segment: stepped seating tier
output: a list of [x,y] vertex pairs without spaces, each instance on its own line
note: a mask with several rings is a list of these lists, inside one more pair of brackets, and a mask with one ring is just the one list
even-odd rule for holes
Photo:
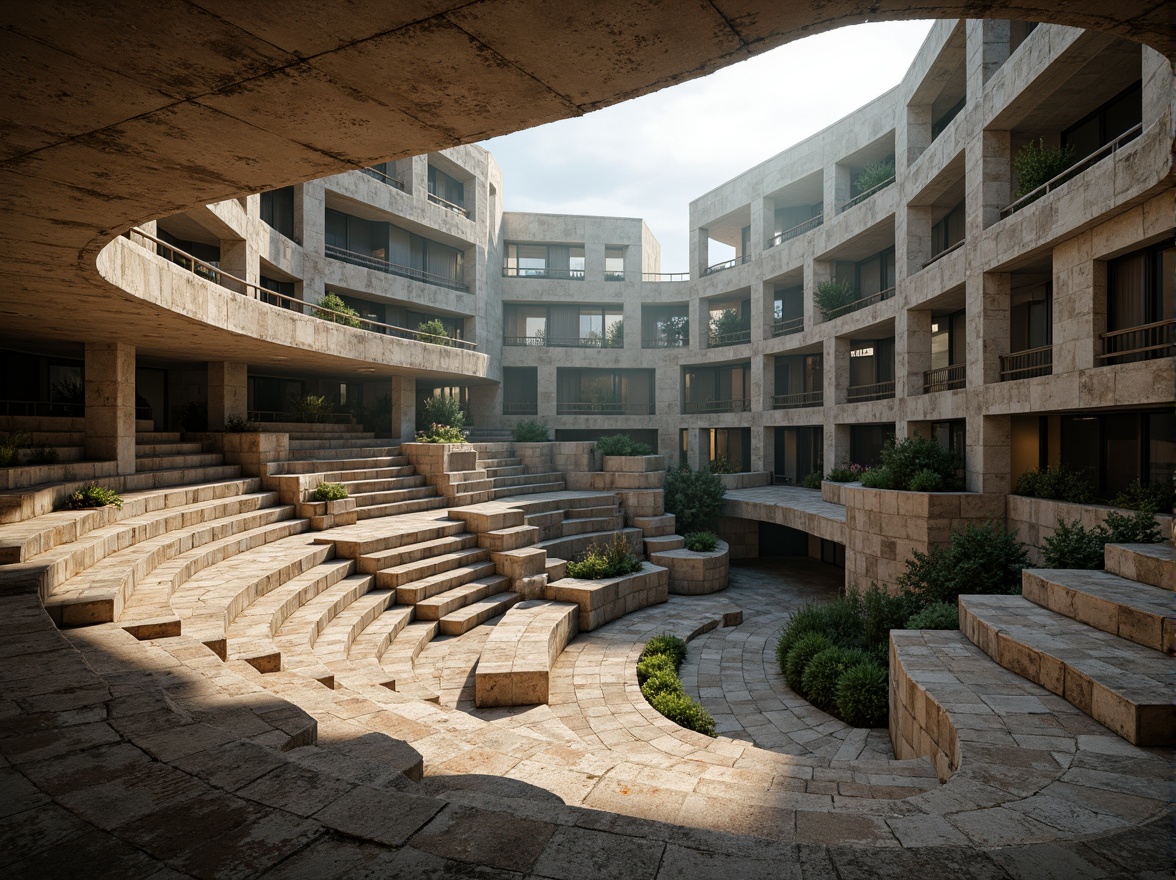
[[551,601],[575,603],[579,608],[578,629],[582,632],[591,631],[622,616],[650,605],[663,603],[668,600],[669,574],[667,569],[645,562],[639,572],[618,577],[598,580],[584,580],[567,577],[547,583],[546,598]]
[[490,633],[483,648],[475,676],[475,702],[478,707],[531,705],[548,703],[550,671],[559,655],[578,631],[579,608],[577,604],[542,600],[527,600],[514,605]]
[[1105,562],[1107,571],[1125,578],[1169,591],[1176,591],[1176,546],[1170,543],[1158,543],[1154,544],[1110,544],[1105,547]]

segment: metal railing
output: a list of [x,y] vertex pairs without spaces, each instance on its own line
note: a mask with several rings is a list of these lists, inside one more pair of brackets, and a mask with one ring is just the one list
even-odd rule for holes
[[556,411],[558,415],[654,415],[654,406],[648,403],[598,402],[567,401],[557,401]]
[[438,205],[454,213],[467,218],[469,217],[469,211],[462,205],[451,202],[431,192],[427,194],[428,201]]
[[783,319],[776,321],[772,325],[771,332],[773,338],[802,332],[804,328],[804,318],[801,316],[796,318]]
[[387,274],[418,280],[430,284],[460,291],[468,291],[468,286],[463,282],[413,267],[408,267],[392,263],[383,259],[347,250],[327,243],[324,253],[327,257]]
[[867,200],[882,190],[892,185],[895,181],[895,176],[891,176],[890,178],[863,192],[843,203],[838,210],[838,213],[842,213],[851,208]]
[[774,235],[766,244],[765,248],[771,248],[779,245],[784,242],[800,236],[813,229],[817,228],[823,224],[823,215],[818,215],[789,229]]
[[622,271],[621,272],[613,271],[605,271],[604,276],[604,280],[607,282],[623,282],[626,277],[626,273]]
[[545,336],[505,336],[503,342],[504,346],[513,347],[541,347],[547,344]]
[[572,280],[583,280],[585,276],[585,269],[559,269],[547,267],[543,268],[509,267],[503,267],[503,277]]
[[691,276],[689,272],[679,273],[664,273],[642,272],[642,280],[646,282],[662,282],[689,281]]
[[1106,157],[1118,151],[1122,146],[1138,137],[1142,131],[1142,122],[1120,135],[1116,139],[1101,147],[1052,178],[1014,201],[1000,211],[1000,217],[1004,219],[1032,202],[1037,200],[1075,177]]
[[1096,357],[1106,365],[1122,362],[1145,360],[1169,356],[1176,354],[1176,318],[1099,334],[1103,344],[1103,352]]
[[1052,344],[1031,349],[1000,356],[1000,380],[1004,381],[1052,375]]
[[405,186],[402,180],[391,176],[374,168],[368,167],[359,169],[361,172],[378,181],[403,191],[405,190]]
[[750,398],[701,401],[696,402],[687,400],[683,404],[683,412],[689,414],[712,413],[740,413],[750,411]]
[[740,262],[734,258],[729,260],[709,265],[702,272],[702,276],[705,277],[735,267]]
[[502,409],[503,415],[537,415],[538,410],[537,401],[526,401],[524,402],[504,402]]
[[[215,278],[209,278],[227,289],[232,290],[219,279],[227,279],[241,286],[242,290],[236,292],[272,306],[285,308],[325,320],[331,320],[359,329],[399,338],[476,351],[476,343],[449,337],[439,337],[357,316],[341,315],[333,311],[288,295],[276,292],[231,275],[135,227],[127,233],[128,240],[134,234],[152,243],[156,253],[186,268],[185,263],[175,261],[177,255],[186,261],[203,268],[206,273],[214,273]],[[173,257],[167,257],[161,250],[171,252]],[[331,315],[337,315],[338,319],[332,319]],[[202,272],[200,277],[209,277]]]
[[847,402],[860,402],[895,398],[895,380],[889,380],[868,385],[852,386],[847,387]]
[[817,390],[775,395],[772,399],[774,409],[787,409],[819,406],[823,406],[823,390]]
[[8,416],[57,417],[68,417],[72,418],[83,417],[85,413],[84,404],[74,403],[36,401],[0,400],[0,414]]
[[714,348],[749,343],[751,338],[751,331],[749,329],[717,334],[711,333],[708,337],[708,347]]
[[924,393],[932,393],[940,391],[960,389],[966,387],[966,364],[957,364],[924,372],[924,382],[923,389]]
[[682,348],[688,347],[690,341],[685,337],[669,337],[660,336],[656,337],[644,337],[642,340],[642,348],[651,349]]
[[[301,423],[302,419],[297,413],[284,411],[249,410],[246,417],[249,421],[260,423]],[[332,413],[323,415],[319,423],[338,424],[354,424],[354,416],[350,413]]]
[[926,268],[955,251],[961,248],[965,243],[965,239],[960,239],[959,241],[946,247],[933,256],[928,260],[922,264],[922,268]]
[[860,310],[876,303],[884,301],[894,297],[896,290],[895,286],[886,289],[854,301],[823,315],[826,321]]

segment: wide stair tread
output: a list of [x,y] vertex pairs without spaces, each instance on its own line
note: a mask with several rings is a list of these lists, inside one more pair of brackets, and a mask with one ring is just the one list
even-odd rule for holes
[[425,476],[414,474],[400,476],[377,473],[373,476],[350,479],[341,474],[327,474],[323,477],[331,477],[330,482],[341,482],[347,487],[349,495],[357,496],[425,487],[427,483]]
[[374,588],[374,579],[369,575],[353,574],[338,581],[309,600],[288,617],[272,638],[281,655],[283,668],[308,672],[313,677],[318,677],[318,672],[323,666],[322,660],[313,652],[320,635],[339,614]]
[[371,623],[395,606],[395,591],[377,588],[368,591],[340,610],[318,635],[314,645],[314,652],[322,662],[328,663],[347,660],[354,641]]
[[[493,576],[496,571],[495,564],[489,560],[454,566],[426,577],[421,577],[397,588],[398,603],[415,605],[422,601],[455,588],[476,579]],[[383,572],[376,575],[381,587],[391,586],[383,579]]]
[[380,489],[368,492],[349,492],[350,497],[355,499],[357,508],[374,507],[382,505],[423,500],[436,497],[436,489],[426,484],[405,488],[394,488]]
[[507,590],[510,584],[510,579],[500,575],[495,575],[472,580],[446,591],[419,601],[415,604],[417,618],[424,620],[438,620],[464,607],[493,595],[499,594]]
[[320,593],[354,573],[354,559],[328,559],[288,580],[256,599],[240,612],[229,625],[227,632],[229,657],[257,652],[256,644],[268,644],[272,648],[272,637],[292,614]]
[[1139,583],[1102,570],[1026,570],[1023,575],[1022,595],[1036,604],[1090,626],[1157,651],[1165,651],[1171,646],[1176,618],[1172,594],[1160,588]]
[[428,577],[461,567],[485,562],[490,559],[489,551],[475,547],[444,552],[385,568],[379,571],[380,586],[401,587]]
[[477,535],[464,532],[408,544],[381,551],[365,554],[359,558],[359,571],[366,573],[370,573],[449,553],[461,551],[477,547],[478,543]]
[[379,504],[357,508],[358,519],[363,520],[417,513],[447,508],[451,506],[447,499],[436,495],[433,495],[412,500]]
[[381,666],[396,682],[397,693],[435,702],[439,699],[436,690],[418,677],[415,667],[415,661],[425,647],[439,632],[439,623],[435,621],[413,621],[407,623],[393,638],[381,657]]
[[1135,581],[1171,591],[1176,591],[1176,546],[1168,542],[1147,544],[1110,544],[1105,547],[1106,570]]
[[294,460],[280,463],[271,473],[286,475],[305,473],[337,472],[342,473],[377,471],[412,467],[404,456],[380,456],[366,457],[347,456],[333,459],[324,459]]
[[499,503],[506,503],[521,510],[526,514],[560,511],[570,512],[581,507],[606,506],[614,506],[618,503],[615,494],[598,492],[573,490],[560,490],[547,493],[537,493],[515,496],[505,495],[496,499]]
[[411,606],[392,604],[359,633],[351,644],[348,655],[349,659],[360,661],[381,661],[388,647],[401,631],[415,619],[415,609]]
[[1176,745],[1176,711],[1170,701],[1176,682],[1176,669],[1165,655],[1045,609],[1021,596],[960,596],[961,631],[999,664],[1061,696],[1135,745]]
[[504,613],[522,598],[520,594],[512,592],[502,592],[469,604],[442,617],[439,622],[442,635],[455,636],[460,635],[487,621]]
[[189,454],[166,454],[155,456],[137,457],[136,462],[136,471],[158,471],[171,470],[179,468],[188,468],[211,467],[223,464],[223,455],[216,453],[193,453]]

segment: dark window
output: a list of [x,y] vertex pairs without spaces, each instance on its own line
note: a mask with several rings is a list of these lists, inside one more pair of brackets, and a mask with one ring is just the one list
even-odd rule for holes
[[894,424],[882,424],[850,425],[850,462],[867,466],[875,466],[881,463],[881,450],[887,439],[892,439],[895,435]]
[[855,280],[860,299],[892,288],[895,284],[895,248],[891,247],[856,264],[855,269]]
[[1074,147],[1074,159],[1081,159],[1116,139],[1125,132],[1142,122],[1142,89],[1140,81],[1135,83],[1084,118],[1062,132],[1061,141],[1063,147],[1070,146]]
[[459,207],[464,207],[464,184],[453,177],[441,171],[430,164],[428,170],[428,192],[436,197]]
[[932,227],[932,256],[937,255],[964,240],[965,232],[965,204],[962,200],[936,223]]
[[290,239],[294,239],[294,187],[285,187],[280,189],[261,193],[260,198],[260,214],[262,221]]
[[966,98],[962,97],[953,105],[933,122],[932,127],[932,139],[937,138],[964,107],[966,103]]
[[1109,261],[1108,266],[1108,308],[1107,321],[1109,330],[1118,330],[1153,323],[1173,316],[1173,274],[1176,270],[1176,248],[1164,243]]
[[259,298],[267,303],[293,309],[299,309],[299,305],[284,297],[294,298],[295,294],[295,281],[282,281],[262,275],[260,279],[260,288],[282,295],[283,297],[261,294]]

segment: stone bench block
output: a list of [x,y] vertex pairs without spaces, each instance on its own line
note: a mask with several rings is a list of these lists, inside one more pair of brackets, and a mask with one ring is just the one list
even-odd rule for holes
[[522,601],[512,607],[492,630],[484,645],[475,676],[475,704],[480,707],[546,704],[548,700],[550,670],[568,642],[577,634],[579,609],[575,604],[536,599]]
[[639,572],[614,578],[595,580],[584,580],[566,577],[547,586],[547,598],[553,601],[577,603],[579,610],[579,628],[581,632],[591,631],[632,611],[668,600],[669,573],[666,569],[647,562]]
[[602,468],[604,472],[613,474],[632,473],[665,472],[665,461],[662,455],[649,455],[647,456],[602,456]]
[[676,524],[676,518],[672,513],[652,516],[632,516],[632,526],[641,529],[646,538],[669,536],[675,534]]

